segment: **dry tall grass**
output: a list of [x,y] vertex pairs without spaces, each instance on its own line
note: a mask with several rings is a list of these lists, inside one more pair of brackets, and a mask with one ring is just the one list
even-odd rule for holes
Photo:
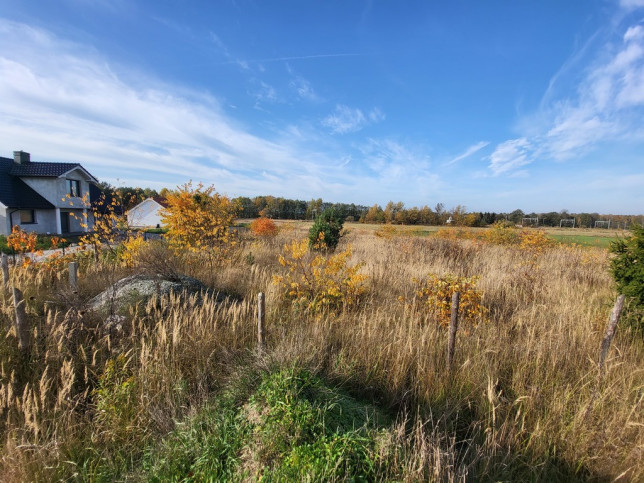
[[[397,442],[405,446],[405,478],[443,480],[482,479],[497,480],[644,479],[644,348],[641,336],[620,326],[601,381],[597,364],[601,338],[616,293],[607,270],[607,253],[601,250],[555,247],[539,253],[477,241],[349,233],[338,248],[353,244],[353,262],[363,262],[370,289],[358,309],[319,316],[285,307],[271,277],[281,269],[276,260],[281,244],[306,234],[293,227],[269,243],[246,240],[229,264],[212,273],[199,265],[177,260],[178,269],[236,297],[228,303],[171,297],[132,308],[123,329],[116,330],[82,308],[83,303],[125,273],[110,263],[84,263],[77,294],[67,290],[64,270],[44,275],[35,269],[13,270],[14,283],[24,289],[33,328],[30,352],[20,353],[15,335],[12,302],[6,290],[2,296],[0,358],[0,428],[3,448],[0,471],[8,481],[90,478],[100,466],[102,474],[121,479],[120,468],[133,468],[143,446],[171,430],[175,423],[198,409],[243,364],[301,364],[360,396],[371,398],[400,417]],[[446,377],[447,331],[416,306],[398,301],[414,299],[414,277],[449,273],[460,276],[481,276],[478,286],[484,293],[483,302],[490,312],[489,323],[460,328],[453,371]],[[267,293],[268,352],[259,360],[254,357],[255,297],[260,290]]]

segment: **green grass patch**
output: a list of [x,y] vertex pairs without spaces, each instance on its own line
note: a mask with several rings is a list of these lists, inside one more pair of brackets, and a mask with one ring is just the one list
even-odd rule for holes
[[168,232],[168,229],[166,228],[148,228],[144,230],[145,233],[158,234],[164,234]]
[[584,246],[606,248],[610,247],[610,243],[617,240],[617,238],[603,236],[581,235],[572,235],[550,234],[548,236],[560,243],[567,244],[578,244]]
[[265,373],[225,391],[191,419],[181,424],[169,436],[147,453],[143,467],[145,481],[238,481],[260,479],[271,481],[327,481],[331,480],[370,481],[378,480],[398,473],[393,467],[395,447],[390,442],[390,418],[371,404],[359,401],[337,389],[329,386],[319,377],[305,370],[290,368]]

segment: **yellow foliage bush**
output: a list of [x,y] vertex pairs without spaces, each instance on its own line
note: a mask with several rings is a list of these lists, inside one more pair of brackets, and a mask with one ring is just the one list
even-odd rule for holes
[[523,230],[519,236],[519,246],[521,250],[530,252],[535,255],[538,255],[542,253],[547,249],[555,246],[555,241],[548,236],[544,230]]
[[352,253],[352,247],[347,248],[344,252],[328,256],[318,253],[314,255],[309,251],[309,243],[307,239],[299,241],[295,240],[284,246],[284,254],[279,256],[279,263],[289,271],[284,275],[275,275],[272,282],[281,288],[283,298],[311,312],[317,313],[327,310],[338,310],[356,306],[366,289],[365,282],[368,276],[358,273],[363,264],[351,265],[347,264]]
[[147,244],[142,235],[138,234],[130,237],[122,244],[122,249],[119,253],[119,259],[126,267],[134,267],[136,264],[138,255]]
[[430,273],[425,279],[412,279],[416,286],[415,295],[418,302],[436,316],[438,323],[442,326],[448,326],[450,321],[452,296],[456,292],[460,292],[459,320],[475,323],[488,321],[488,309],[482,305],[482,293],[475,287],[480,277],[459,277],[449,273],[442,276]]
[[513,224],[503,221],[497,221],[485,231],[484,237],[486,241],[497,244],[504,245],[513,245],[519,243],[519,232]]
[[476,234],[472,230],[461,228],[449,227],[451,228],[441,228],[435,232],[435,236],[440,238],[452,240],[467,239],[476,239]]
[[172,246],[180,251],[187,250],[194,253],[201,253],[206,254],[211,262],[224,258],[230,248],[234,244],[232,234],[229,229],[233,224],[239,207],[230,199],[217,193],[213,186],[205,187],[201,184],[194,188],[191,183],[187,183],[168,195],[166,199],[167,205],[161,213],[163,224],[168,227],[167,236]]

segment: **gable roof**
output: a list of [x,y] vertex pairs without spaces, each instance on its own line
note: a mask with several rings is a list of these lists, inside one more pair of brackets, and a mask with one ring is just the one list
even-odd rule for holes
[[55,207],[48,201],[25,183],[18,177],[10,175],[12,168],[16,165],[13,159],[9,158],[0,157],[0,201],[6,206],[10,208],[41,209],[54,209]]
[[66,163],[44,162],[31,162],[24,164],[18,164],[14,163],[9,173],[11,176],[32,177],[58,177],[63,175],[74,169],[79,169],[85,172],[93,181],[97,182],[97,180],[84,168],[78,163]]
[[160,205],[165,208],[167,208],[169,205],[166,198],[164,197],[156,196],[152,198],[152,199]]
[[158,205],[163,208],[167,208],[168,204],[166,198],[157,196],[154,197],[146,198],[128,210],[129,212],[134,210],[138,210],[141,206],[152,203],[156,203]]

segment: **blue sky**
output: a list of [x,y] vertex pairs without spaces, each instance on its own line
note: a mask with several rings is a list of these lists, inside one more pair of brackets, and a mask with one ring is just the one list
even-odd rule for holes
[[390,200],[404,202],[407,206],[464,205],[471,211],[560,211],[638,214],[644,212],[644,0],[426,1],[284,1],[0,0],[0,155],[7,157],[20,148],[31,153],[33,161],[79,161],[95,176],[112,184],[172,188],[189,180],[214,185],[219,192],[232,196],[274,195],[307,200],[320,197],[327,201],[385,205]]

